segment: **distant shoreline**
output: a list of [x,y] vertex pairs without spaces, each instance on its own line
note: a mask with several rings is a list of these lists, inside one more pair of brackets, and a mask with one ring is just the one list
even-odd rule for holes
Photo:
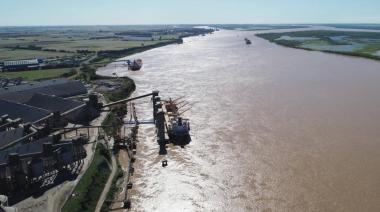
[[[350,45],[342,41],[334,41],[329,37],[325,35],[317,35],[322,33],[331,34],[331,33],[340,34],[344,37],[346,33],[375,33],[376,37],[380,37],[380,33],[374,32],[356,32],[344,31],[324,30],[316,31],[313,30],[309,31],[297,31],[285,33],[268,33],[254,34],[258,37],[269,41],[276,44],[286,47],[310,51],[314,51],[327,53],[355,57],[369,59],[377,61],[380,61],[380,57],[370,53],[362,51],[357,50],[347,51],[329,50],[319,49],[315,49],[303,46],[308,40],[297,40],[296,37],[306,37],[315,38],[319,41],[328,42],[320,45],[329,45],[333,46],[346,45]],[[281,39],[280,40],[281,36],[289,36],[287,35],[294,36],[294,39],[289,40],[285,40]],[[377,44],[367,43],[366,46],[377,46]],[[354,39],[359,39],[358,37]]]

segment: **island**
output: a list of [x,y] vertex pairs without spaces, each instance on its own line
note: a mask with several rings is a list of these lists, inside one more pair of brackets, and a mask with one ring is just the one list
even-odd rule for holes
[[378,60],[380,60],[380,33],[374,32],[345,31],[321,30],[309,30],[307,31],[300,31],[277,33],[268,33],[256,34],[256,36],[263,38],[271,42],[288,47],[316,51],[341,54],[345,55],[363,57]]

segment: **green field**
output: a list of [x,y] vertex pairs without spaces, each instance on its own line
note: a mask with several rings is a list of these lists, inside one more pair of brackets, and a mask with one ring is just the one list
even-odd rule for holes
[[0,76],[11,77],[22,77],[27,80],[35,80],[60,77],[64,74],[68,74],[69,69],[53,69],[64,67],[73,67],[79,71],[75,78],[90,81],[98,78],[95,74],[96,69],[123,57],[166,45],[174,44],[183,42],[182,37],[201,35],[214,32],[210,29],[202,29],[191,26],[176,26],[95,26],[51,27],[0,27],[0,62],[7,60],[32,59],[38,58],[44,60],[44,68],[54,68],[49,70],[40,71],[4,72]]
[[44,79],[58,78],[64,75],[64,74],[68,74],[72,72],[72,68],[65,68],[61,69],[57,69],[39,70],[24,71],[18,72],[0,72],[0,77],[5,77],[14,78],[21,77],[26,80],[31,81],[39,80]]
[[125,41],[114,39],[101,39],[97,40],[81,40],[69,41],[65,41],[58,43],[42,45],[40,45],[44,48],[50,48],[54,49],[72,51],[81,50],[85,49],[90,51],[111,50],[120,50],[133,47],[138,47],[142,45],[150,45],[160,42],[158,41]]
[[21,59],[38,58],[49,58],[62,57],[74,55],[71,53],[52,52],[42,51],[31,50],[17,49],[0,49],[0,61],[5,60],[17,60]]
[[75,196],[71,196],[65,204],[62,210],[64,212],[91,212],[95,210],[96,205],[99,198],[110,173],[109,167],[106,160],[110,160],[110,156],[108,151],[102,144],[98,144],[96,150],[93,161],[90,166],[86,172],[82,177],[75,188],[73,192]]
[[341,31],[318,30],[320,31],[302,31],[296,32],[274,33],[257,34],[257,36],[268,40],[277,44],[289,47],[325,52],[342,54],[346,55],[364,57],[372,59],[380,60],[380,33],[374,32],[363,32]]
[[[147,46],[178,39],[184,36],[201,34],[210,32],[210,30],[193,28],[192,26],[184,26],[180,27],[174,26],[84,26],[82,27],[78,26],[76,27],[16,27],[0,28],[0,60],[11,60],[35,58],[47,58],[71,56],[77,56],[82,53],[77,51],[88,51],[92,52],[112,50],[122,50],[135,47],[139,47],[143,45]],[[146,41],[139,40],[139,37],[143,37]]]
[[[21,41],[16,39],[6,40],[0,40],[0,60],[13,60],[35,58],[47,58],[62,57],[71,56],[75,55],[77,50],[99,51],[104,50],[119,50],[146,45],[146,46],[158,43],[163,41],[125,41],[118,39],[100,39],[94,40],[78,38],[76,40],[68,39],[64,39],[60,38],[55,41],[47,41],[43,42],[39,41],[32,41],[34,39],[24,38],[29,41]],[[35,50],[14,48],[18,46],[24,47],[31,46],[36,46],[42,48],[42,50]],[[56,51],[41,51],[45,49],[51,49]],[[50,40],[48,36],[45,40]],[[63,50],[68,52],[59,52]]]

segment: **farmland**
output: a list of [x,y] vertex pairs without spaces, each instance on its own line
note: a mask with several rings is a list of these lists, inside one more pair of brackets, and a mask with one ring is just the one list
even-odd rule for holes
[[181,43],[183,37],[205,34],[213,32],[209,29],[195,28],[192,26],[158,26],[76,26],[54,27],[0,27],[0,67],[2,61],[29,59],[41,59],[45,62],[39,69],[54,69],[50,72],[44,72],[40,70],[35,73],[28,72],[26,68],[17,73],[2,73],[1,76],[7,76],[22,77],[29,80],[33,80],[40,79],[40,73],[47,74],[48,77],[59,76],[67,72],[68,68],[75,69],[80,73],[80,68],[84,65],[94,69],[107,64],[118,58],[165,45],[177,43]]
[[68,76],[75,74],[75,70],[70,68],[61,68],[63,69],[58,69],[38,70],[30,71],[10,72],[0,72],[0,77],[16,78],[21,77],[26,80],[31,81],[56,78]]
[[77,54],[88,52],[94,52],[108,50],[120,50],[135,47],[152,45],[190,35],[209,32],[204,29],[197,29],[189,27],[183,28],[174,28],[173,26],[149,27],[136,27],[134,28],[130,26],[120,27],[105,26],[101,27],[81,27],[26,27],[25,28],[19,27],[0,28],[0,60],[10,60],[23,58],[24,59],[39,57],[55,57],[70,56]]

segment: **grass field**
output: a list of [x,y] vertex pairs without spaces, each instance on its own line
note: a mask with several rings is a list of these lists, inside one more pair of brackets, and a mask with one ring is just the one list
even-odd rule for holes
[[58,43],[41,45],[44,48],[49,48],[53,49],[62,50],[72,51],[81,50],[85,49],[90,51],[111,50],[119,50],[134,47],[138,47],[142,45],[142,44],[146,45],[150,45],[160,42],[158,41],[125,41],[114,39],[100,39],[98,40],[84,40],[66,41]]
[[110,174],[110,170],[107,162],[110,158],[108,150],[101,144],[98,144],[96,150],[93,161],[88,169],[78,183],[73,192],[74,196],[69,198],[65,204],[62,210],[64,212],[93,212],[95,209],[98,200],[101,194],[105,184]]
[[51,58],[69,56],[74,55],[71,53],[51,52],[34,50],[14,49],[0,49],[0,61],[5,60],[17,60],[21,59],[38,58]]
[[[182,36],[201,34],[211,32],[205,29],[197,29],[190,26],[184,26],[180,27],[174,26],[85,26],[81,27],[21,27],[11,28],[13,27],[4,28],[0,27],[0,60],[11,60],[35,58],[46,58],[78,55],[77,51],[92,51],[90,52],[113,50],[122,50],[135,47],[139,47],[143,45],[147,46],[178,39]],[[138,36],[133,40],[125,40],[130,39],[129,35],[143,35],[152,40],[144,41],[139,40]],[[52,51],[38,51],[40,50],[54,50]],[[71,53],[60,52],[58,51],[66,51]]]
[[39,70],[26,71],[16,72],[0,72],[0,76],[3,77],[7,77],[12,78],[21,77],[26,80],[31,81],[39,80],[43,79],[47,79],[56,78],[63,76],[65,74],[69,74],[72,70],[72,68],[65,68],[61,69],[57,69]]

